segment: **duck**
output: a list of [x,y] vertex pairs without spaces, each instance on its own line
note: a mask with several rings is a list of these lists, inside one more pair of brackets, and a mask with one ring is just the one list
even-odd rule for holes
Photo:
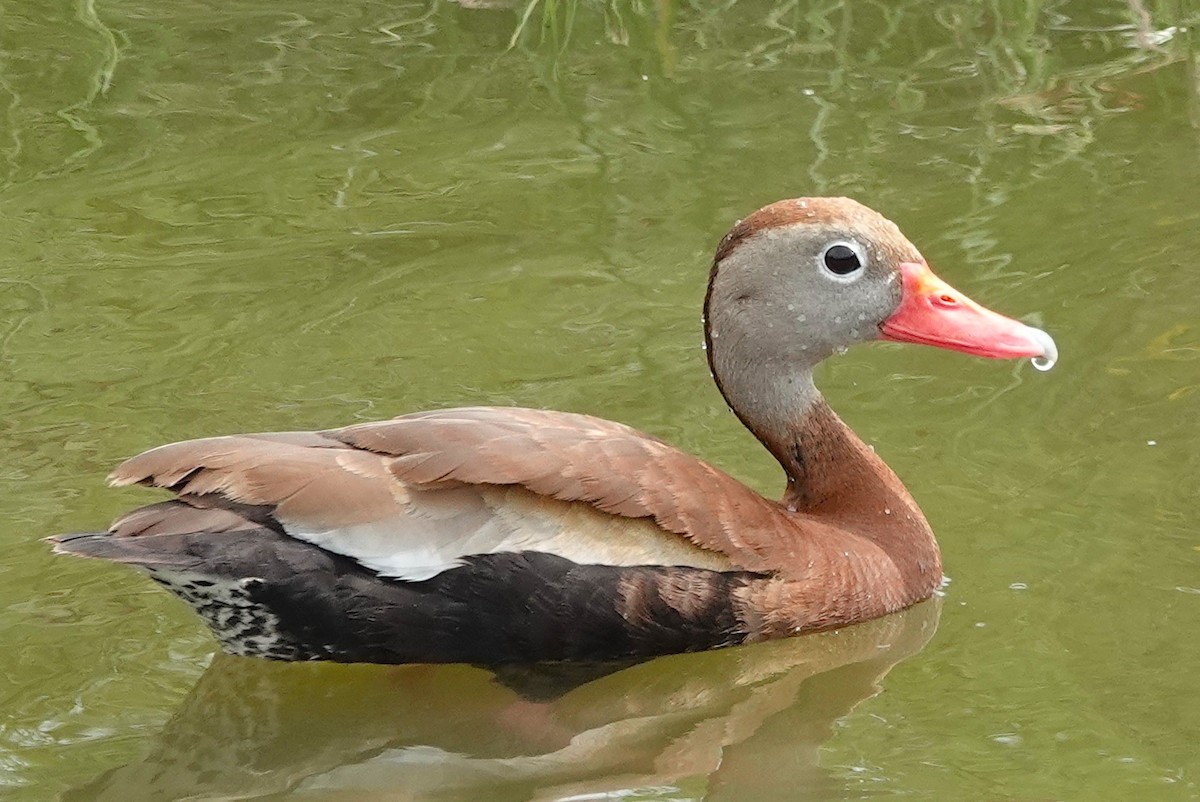
[[132,565],[191,605],[227,653],[278,660],[386,663],[468,663],[480,665],[621,661],[731,646],[852,625],[902,610],[935,595],[943,581],[941,556],[931,526],[895,472],[836,415],[813,383],[814,366],[858,343],[880,340],[922,344],[989,358],[1030,358],[1045,368],[1057,359],[1057,347],[1048,333],[989,310],[937,277],[917,248],[883,215],[848,197],[806,197],[773,202],[736,223],[718,243],[709,274],[703,317],[705,351],[712,378],[731,411],[781,466],[786,481],[781,499],[768,498],[721,470],[647,433],[600,417],[542,409],[482,406],[425,411],[328,430],[219,436],[162,445],[126,460],[108,478],[112,486],[140,485],[167,490],[173,497],[120,515],[107,530],[52,536],[54,552]]

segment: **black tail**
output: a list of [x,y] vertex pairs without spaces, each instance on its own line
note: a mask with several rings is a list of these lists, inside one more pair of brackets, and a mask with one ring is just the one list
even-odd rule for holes
[[196,567],[197,559],[165,547],[157,538],[118,537],[106,532],[64,534],[46,538],[53,546],[54,553],[101,559],[143,567],[159,567],[183,570]]
[[127,535],[108,533],[77,533],[49,538],[56,552],[117,562],[143,569],[151,579],[185,601],[206,622],[226,651],[234,654],[290,660],[324,657],[305,646],[294,634],[281,626],[280,615],[262,595],[268,585],[284,581],[311,556],[324,554],[318,548],[297,542],[265,527],[227,532],[199,532]]

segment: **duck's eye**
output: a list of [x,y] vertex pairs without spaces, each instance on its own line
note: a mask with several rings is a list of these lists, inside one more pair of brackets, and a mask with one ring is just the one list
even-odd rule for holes
[[840,277],[847,277],[863,268],[863,261],[855,249],[846,244],[838,243],[828,246],[823,255],[823,264],[828,271]]

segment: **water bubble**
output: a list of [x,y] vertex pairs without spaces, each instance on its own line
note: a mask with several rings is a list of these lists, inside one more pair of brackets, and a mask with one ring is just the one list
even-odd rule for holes
[[1031,363],[1035,369],[1043,372],[1048,371],[1053,368],[1056,362],[1055,359],[1043,356],[1031,358]]
[[1042,330],[1031,327],[1026,327],[1025,332],[1031,340],[1040,347],[1041,355],[1031,359],[1032,365],[1039,371],[1049,371],[1057,361],[1058,355],[1057,347],[1052,337]]

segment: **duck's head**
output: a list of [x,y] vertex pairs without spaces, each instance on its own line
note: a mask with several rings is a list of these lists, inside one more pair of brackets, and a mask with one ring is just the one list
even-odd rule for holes
[[878,339],[925,344],[991,358],[1032,358],[1042,367],[1053,364],[1058,351],[1047,333],[986,309],[938,278],[915,246],[887,218],[848,198],[802,198],[772,203],[737,223],[719,244],[705,301],[705,332],[712,373],[723,385],[752,368],[789,375],[855,343]]

